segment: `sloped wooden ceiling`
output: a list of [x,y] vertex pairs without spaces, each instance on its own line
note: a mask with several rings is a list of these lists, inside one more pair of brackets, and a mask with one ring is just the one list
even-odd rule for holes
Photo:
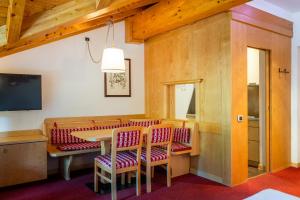
[[97,28],[105,25],[108,20],[111,19],[118,21],[126,19],[126,41],[131,42],[142,42],[146,39],[162,32],[167,31],[217,13],[222,12],[234,6],[242,4],[250,0],[0,0],[0,57],[8,55],[77,34]]

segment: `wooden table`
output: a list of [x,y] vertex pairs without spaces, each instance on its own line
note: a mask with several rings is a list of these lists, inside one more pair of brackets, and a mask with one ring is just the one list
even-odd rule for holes
[[[71,135],[84,140],[92,142],[97,142],[97,141],[101,142],[101,154],[104,155],[110,152],[110,143],[106,141],[111,141],[112,137],[113,129],[103,129],[101,130],[95,130],[81,131],[77,131],[71,132]],[[148,132],[148,127],[147,129],[146,127],[142,129],[143,135],[146,135]]]
[[[104,129],[102,130],[98,130],[80,131],[75,131],[71,133],[71,135],[84,140],[92,142],[103,141],[107,141],[112,139],[112,135],[113,129]],[[144,128],[142,129],[143,135],[146,135],[148,132],[148,128]]]

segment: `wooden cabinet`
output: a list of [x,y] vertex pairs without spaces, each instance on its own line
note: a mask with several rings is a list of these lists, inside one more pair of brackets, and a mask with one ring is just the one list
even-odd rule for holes
[[22,183],[45,179],[47,178],[47,153],[46,149],[47,145],[47,138],[43,136],[39,130],[32,131],[24,131],[0,133],[0,187],[8,186]]
[[249,165],[257,167],[259,163],[259,142],[260,144],[259,137],[259,120],[249,120],[248,125],[248,163]]

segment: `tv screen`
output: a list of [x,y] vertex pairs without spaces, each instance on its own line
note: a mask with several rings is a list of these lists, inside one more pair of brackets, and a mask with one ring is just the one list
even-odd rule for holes
[[29,110],[42,110],[41,85],[41,75],[36,75],[14,74],[8,74],[0,73],[0,111],[6,111]]

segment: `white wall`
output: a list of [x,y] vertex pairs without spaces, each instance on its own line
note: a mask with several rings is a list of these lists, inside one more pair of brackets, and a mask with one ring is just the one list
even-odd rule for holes
[[260,51],[257,49],[251,48],[247,48],[247,74],[248,84],[254,83],[258,85],[259,85],[259,75],[260,69],[259,71],[260,61],[260,54],[259,56]]
[[105,45],[106,27],[98,29],[32,49],[9,56],[0,59],[0,73],[17,73],[42,74],[43,111],[18,111],[0,112],[0,131],[30,129],[41,128],[44,119],[50,117],[85,116],[124,114],[144,114],[144,49],[143,45],[133,45],[125,44],[124,22],[115,25],[115,41],[116,45],[124,49],[125,57],[131,58],[132,64],[132,98],[104,98],[104,75],[101,71],[100,66],[92,63],[89,57],[84,37],[88,35],[91,39],[92,53],[99,58]]
[[300,112],[298,104],[299,104],[298,91],[299,86],[298,79],[300,75],[300,70],[298,70],[300,58],[298,60],[298,53],[300,45],[300,13],[292,13],[270,3],[266,2],[263,0],[255,0],[248,3],[247,4],[270,13],[277,16],[294,22],[294,34],[292,42],[292,51],[291,86],[292,93],[291,96],[291,111],[292,109],[291,116],[291,132],[292,136],[291,141],[291,154],[292,158],[291,159],[292,163],[300,163],[300,132],[299,134],[300,126],[300,118],[299,116]]

